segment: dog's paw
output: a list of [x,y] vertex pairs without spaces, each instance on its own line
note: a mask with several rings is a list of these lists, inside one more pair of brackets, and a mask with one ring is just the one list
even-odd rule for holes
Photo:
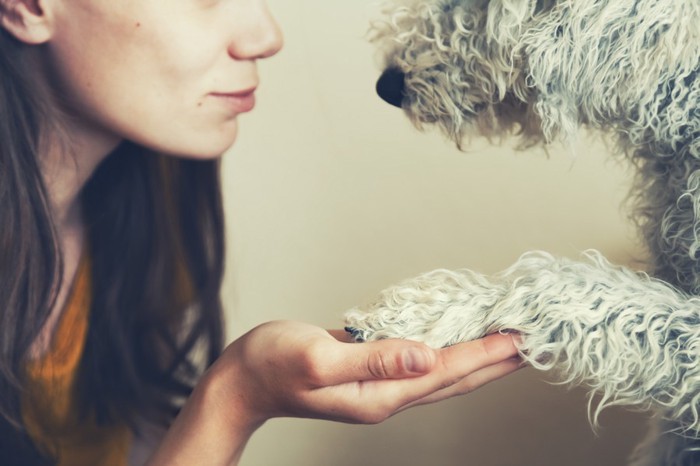
[[482,276],[469,271],[451,271],[442,269],[431,272],[384,290],[376,301],[367,305],[351,309],[345,316],[346,329],[356,341],[368,341],[391,338],[407,339],[422,342],[436,348],[448,346],[459,342],[472,340],[483,336],[492,329],[489,320],[489,311],[502,294],[499,288]]

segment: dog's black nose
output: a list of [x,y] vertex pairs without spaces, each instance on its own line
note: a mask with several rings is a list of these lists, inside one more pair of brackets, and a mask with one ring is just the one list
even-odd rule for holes
[[389,68],[383,72],[377,83],[376,88],[378,94],[383,100],[392,105],[401,108],[402,102],[404,98],[405,75],[402,71],[396,68]]

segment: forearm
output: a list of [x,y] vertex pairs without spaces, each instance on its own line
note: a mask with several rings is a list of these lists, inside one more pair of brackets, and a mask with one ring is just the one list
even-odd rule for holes
[[250,437],[267,419],[278,417],[314,418],[353,423],[377,423],[410,406],[431,402],[472,391],[482,385],[517,370],[521,365],[512,359],[518,352],[511,337],[495,336],[474,344],[468,344],[442,351],[435,351],[413,342],[393,341],[362,345],[339,341],[326,330],[300,322],[276,321],[258,326],[229,345],[200,382],[161,444],[149,462],[148,466],[205,464],[213,466],[237,464]]
[[210,370],[195,389],[158,448],[148,462],[147,466],[205,464],[213,466],[238,464],[248,440],[262,423],[249,418],[244,407],[245,402],[216,370]]

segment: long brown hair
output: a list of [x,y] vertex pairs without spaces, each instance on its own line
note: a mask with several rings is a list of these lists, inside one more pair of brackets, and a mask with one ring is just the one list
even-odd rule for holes
[[[192,388],[197,377],[220,353],[223,343],[222,313],[219,292],[223,273],[224,231],[218,161],[193,161],[156,154],[126,141],[100,165],[81,193],[92,275],[92,301],[86,345],[80,368],[81,396],[84,412],[94,414],[100,422],[133,422],[137,414],[167,424]],[[31,78],[24,45],[4,31],[0,31],[0,464],[51,464],[51,459],[43,458],[26,432],[20,408],[25,385],[24,369],[29,349],[48,318],[62,274],[62,261],[39,164],[39,141],[55,113]]]

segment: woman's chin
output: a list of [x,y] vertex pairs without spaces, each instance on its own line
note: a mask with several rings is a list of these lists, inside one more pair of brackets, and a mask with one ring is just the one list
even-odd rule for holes
[[233,146],[237,138],[237,125],[227,125],[227,127],[218,131],[205,133],[199,132],[188,136],[182,135],[178,137],[178,141],[170,140],[167,144],[157,145],[144,144],[157,152],[182,158],[206,160],[218,159]]

